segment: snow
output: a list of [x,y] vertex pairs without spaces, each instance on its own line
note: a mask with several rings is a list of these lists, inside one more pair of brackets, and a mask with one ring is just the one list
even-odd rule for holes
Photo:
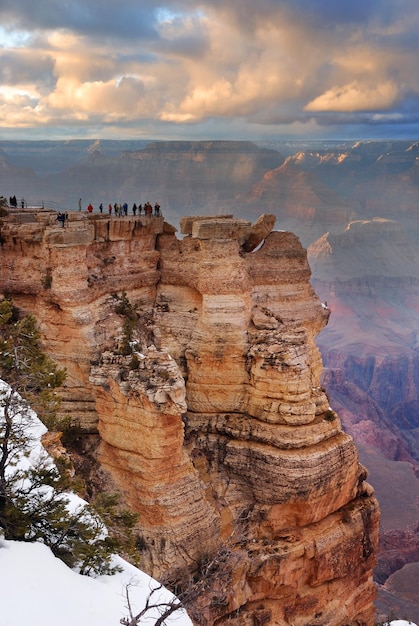
[[[79,575],[54,556],[47,546],[40,543],[28,543],[0,540],[0,587],[2,591],[1,597],[0,626],[76,626],[118,626],[121,618],[129,616],[126,597],[126,586],[129,585],[129,597],[133,614],[137,614],[144,606],[151,589],[159,584],[142,572],[119,557],[115,557],[115,563],[124,568],[123,572],[110,576],[102,576],[95,578]],[[183,610],[178,610],[166,620],[167,626],[193,626]],[[143,617],[139,624],[152,626],[155,622],[156,614]],[[158,593],[167,600],[172,597],[169,591],[161,589]]]
[[265,239],[263,239],[252,251],[252,253],[259,251],[263,246],[265,242]]

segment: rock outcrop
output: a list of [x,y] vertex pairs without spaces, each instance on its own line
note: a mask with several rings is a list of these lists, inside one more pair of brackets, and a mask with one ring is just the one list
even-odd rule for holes
[[68,374],[67,383],[63,391],[63,412],[69,414],[85,431],[96,430],[98,421],[95,405],[95,394],[89,380],[91,364],[97,361],[108,346],[112,347],[120,318],[113,314],[113,293],[126,291],[144,302],[148,312],[152,310],[159,273],[157,267],[159,254],[155,247],[156,235],[163,230],[163,217],[146,218],[102,219],[98,216],[89,217],[83,213],[69,213],[69,218],[64,227],[60,226],[55,211],[15,211],[4,219],[1,230],[2,248],[1,292],[11,294],[19,307],[34,314],[39,321],[41,331],[45,338],[45,347],[59,363],[66,366]]
[[162,218],[114,218],[71,215],[67,227],[60,227],[51,212],[19,213],[6,219],[2,226],[2,272],[0,290],[11,294],[19,307],[38,316],[48,352],[69,370],[63,407],[86,432],[98,430],[101,440],[98,459],[131,508],[140,514],[142,568],[159,577],[212,572],[190,610],[196,624],[368,625],[373,623],[375,591],[372,578],[378,532],[378,507],[351,436],[345,434],[320,385],[322,363],[315,341],[330,313],[313,292],[305,250],[291,232],[273,232],[269,215],[254,229],[249,221],[223,217],[186,219],[182,241]]

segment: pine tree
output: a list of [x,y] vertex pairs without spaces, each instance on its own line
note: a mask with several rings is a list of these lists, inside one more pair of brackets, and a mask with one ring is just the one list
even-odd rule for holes
[[55,391],[64,381],[66,374],[65,370],[61,369],[41,350],[40,337],[35,318],[31,315],[20,317],[19,312],[10,300],[6,299],[0,301],[0,378],[8,382],[0,385],[0,526],[6,539],[25,541],[41,541],[51,548],[52,552],[71,567],[79,569],[81,574],[112,573],[118,569],[111,566],[111,558],[117,547],[117,542],[109,537],[99,513],[84,504],[79,504],[71,510],[68,492],[71,488],[71,480],[67,472],[61,472],[44,451],[35,454],[34,412],[31,407],[35,408],[40,418],[49,425],[53,424],[59,399]]
[[35,318],[32,314],[20,318],[18,310],[10,300],[6,299],[0,302],[0,377],[7,381],[10,387],[27,401],[38,414],[41,420],[45,423],[54,417],[59,403],[59,399],[54,390],[62,385],[66,376],[65,370],[58,367],[42,350],[40,346],[40,334],[37,328]]

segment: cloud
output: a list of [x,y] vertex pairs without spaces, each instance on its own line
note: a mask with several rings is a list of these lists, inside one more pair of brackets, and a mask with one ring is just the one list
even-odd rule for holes
[[52,89],[54,82],[52,75],[54,63],[52,58],[42,52],[40,53],[36,50],[21,49],[14,52],[0,48],[0,82],[3,88],[31,84],[38,85],[41,92],[44,89]]
[[151,0],[138,2],[134,0],[72,0],[72,2],[58,2],[54,0],[38,0],[34,3],[30,0],[3,0],[0,9],[0,16],[2,25],[15,30],[38,31],[46,31],[58,29],[67,29],[86,36],[94,38],[102,35],[111,38],[135,38],[140,37],[151,38],[155,37],[154,29],[155,17],[155,3]]
[[333,87],[309,103],[304,107],[306,111],[339,111],[343,112],[387,110],[398,100],[398,86],[388,81],[384,83],[372,86],[359,84],[355,82],[339,87]]
[[197,133],[197,124],[206,129],[242,128],[244,133],[254,133],[257,124],[262,135],[268,127],[278,125],[278,131],[319,128],[326,123],[361,125],[366,131],[380,119],[396,127],[412,119],[413,113],[405,104],[416,100],[419,90],[419,71],[417,67],[419,12],[418,0],[399,0],[398,4],[384,0],[340,2],[333,0],[240,0],[221,1],[168,0],[157,7],[154,0],[75,0],[70,3],[59,3],[54,0],[3,0],[0,6],[1,39],[0,52],[0,126],[4,128],[47,126],[62,128],[67,123],[72,134],[76,123],[105,133],[118,126],[134,133],[152,129],[174,134]]

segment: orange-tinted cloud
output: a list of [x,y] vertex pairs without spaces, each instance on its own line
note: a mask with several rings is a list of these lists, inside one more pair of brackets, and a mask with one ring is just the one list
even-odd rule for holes
[[167,2],[157,9],[154,2],[119,1],[109,0],[98,8],[94,0],[75,0],[70,10],[65,4],[51,7],[49,0],[16,0],[0,8],[0,19],[3,44],[0,48],[0,126],[4,128],[64,125],[96,126],[99,133],[120,123],[134,132],[139,129],[177,128],[187,133],[191,124],[205,124],[213,127],[242,129],[243,134],[278,128],[278,132],[318,130],[320,124],[374,127],[378,124],[393,124],[396,131],[400,124],[417,123],[419,91],[416,30],[419,23],[419,5],[412,0],[401,0],[404,10],[396,11],[384,0],[365,2],[338,3],[334,0],[262,0],[257,4],[248,0],[233,0],[227,4],[218,0],[196,3],[191,0]]

